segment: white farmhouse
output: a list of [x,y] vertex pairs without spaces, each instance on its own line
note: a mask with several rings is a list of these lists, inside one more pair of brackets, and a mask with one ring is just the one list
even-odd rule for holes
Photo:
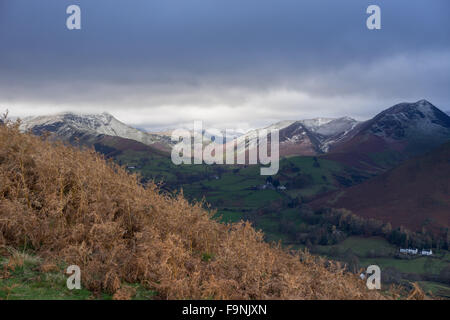
[[[415,249],[407,248],[409,249],[404,248],[400,248],[400,253],[407,254],[415,255],[420,253],[419,252],[417,248]],[[432,255],[432,251],[431,249],[429,250],[422,249],[420,252],[421,255],[425,255],[429,256]]]
[[407,248],[409,249],[402,249],[401,247],[400,252],[401,253],[407,254],[411,254],[413,255],[418,254],[418,250],[417,248],[415,249]]

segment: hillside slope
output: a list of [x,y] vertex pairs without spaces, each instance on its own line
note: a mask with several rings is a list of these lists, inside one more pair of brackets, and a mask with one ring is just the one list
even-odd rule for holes
[[415,231],[420,231],[424,227],[438,231],[442,228],[450,228],[450,143],[447,143],[423,156],[410,159],[393,169],[361,184],[353,186],[326,197],[317,201],[316,204],[327,205],[337,208],[346,208],[361,216],[369,218],[376,218],[390,223],[395,227],[402,225]]
[[367,290],[364,283],[356,275],[345,273],[338,266],[325,267],[324,261],[319,261],[305,253],[294,255],[263,241],[263,235],[246,223],[227,225],[216,222],[201,204],[189,204],[182,195],[172,196],[160,193],[157,186],[150,184],[145,188],[138,184],[136,176],[105,160],[92,150],[83,151],[60,143],[52,143],[28,134],[21,134],[16,125],[0,125],[0,245],[18,248],[30,248],[44,258],[81,266],[83,287],[96,291],[116,292],[125,283],[139,283],[157,292],[159,298],[170,299],[340,299],[383,299],[381,294]]

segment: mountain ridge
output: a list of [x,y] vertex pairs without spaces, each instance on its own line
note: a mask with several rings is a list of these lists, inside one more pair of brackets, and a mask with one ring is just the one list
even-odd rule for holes
[[[336,140],[339,140],[341,136],[353,128],[358,122],[350,117],[330,118],[318,118],[299,120],[284,120],[263,128],[264,130],[279,129],[280,156],[307,155],[316,155],[327,152],[329,144]],[[244,138],[248,139],[247,145],[249,149],[258,147],[257,136],[257,132],[262,129],[255,129],[237,138],[237,144],[242,143]]]
[[[397,161],[396,157],[402,158],[398,154],[405,153],[409,156],[419,154],[441,144],[450,139],[450,117],[426,100],[421,100],[414,103],[400,103],[384,110],[371,119],[361,122],[349,117],[331,118],[318,118],[299,120],[286,120],[277,122],[263,129],[278,129],[280,138],[280,156],[305,156],[327,155],[331,157],[343,158],[342,154],[351,155],[361,158],[361,163],[367,163],[371,166],[371,154],[388,151],[392,153],[390,161]],[[114,136],[137,141],[169,153],[173,144],[169,132],[159,133],[146,132],[136,129],[121,122],[108,113],[96,114],[79,114],[68,112],[49,116],[28,117],[24,118],[20,127],[22,131],[30,131],[38,135],[49,132],[61,140],[72,141],[81,137],[98,137],[102,135]],[[247,138],[246,146],[250,149],[258,147],[257,129],[235,137],[238,143],[242,143]],[[205,132],[205,142],[212,139],[213,133]]]
[[144,132],[123,123],[108,113],[94,114],[79,114],[71,112],[65,112],[54,115],[46,116],[28,117],[23,119],[20,126],[20,131],[30,131],[34,134],[41,135],[47,132],[53,135],[58,139],[71,142],[82,137],[100,137],[104,135],[123,138],[137,141],[146,145],[151,146],[164,151],[169,151],[171,143],[170,138],[166,136]]

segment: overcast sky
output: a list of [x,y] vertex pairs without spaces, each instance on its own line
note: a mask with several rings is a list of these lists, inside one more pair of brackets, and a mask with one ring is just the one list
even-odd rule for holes
[[[109,112],[123,122],[146,129],[174,128],[194,120],[204,120],[208,125],[223,128],[247,128],[263,126],[279,120],[347,116],[365,120],[397,102],[427,99],[441,109],[450,110],[450,0],[411,1],[407,0],[306,0],[62,0],[0,0],[0,110],[9,109],[12,116],[25,116],[70,111],[89,113]],[[66,7],[72,4],[80,5],[82,12],[82,30],[70,31],[66,29]],[[382,12],[382,30],[369,31],[366,26],[366,9],[371,4],[380,5]]]

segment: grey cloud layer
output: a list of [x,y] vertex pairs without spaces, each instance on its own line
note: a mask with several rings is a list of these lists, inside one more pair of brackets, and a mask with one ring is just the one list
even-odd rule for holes
[[234,124],[251,127],[282,119],[295,119],[307,117],[348,115],[362,118],[369,117],[381,109],[399,101],[426,98],[445,109],[449,107],[450,67],[450,2],[443,0],[419,1],[376,1],[382,8],[383,30],[372,33],[365,28],[365,8],[374,1],[349,0],[342,1],[246,0],[211,1],[203,0],[137,0],[130,2],[109,0],[79,1],[83,15],[83,29],[77,33],[65,30],[65,8],[74,1],[44,1],[0,0],[0,104],[19,116],[76,109],[88,112],[108,111],[125,121],[143,127],[170,127],[195,119],[202,119],[214,125]]

